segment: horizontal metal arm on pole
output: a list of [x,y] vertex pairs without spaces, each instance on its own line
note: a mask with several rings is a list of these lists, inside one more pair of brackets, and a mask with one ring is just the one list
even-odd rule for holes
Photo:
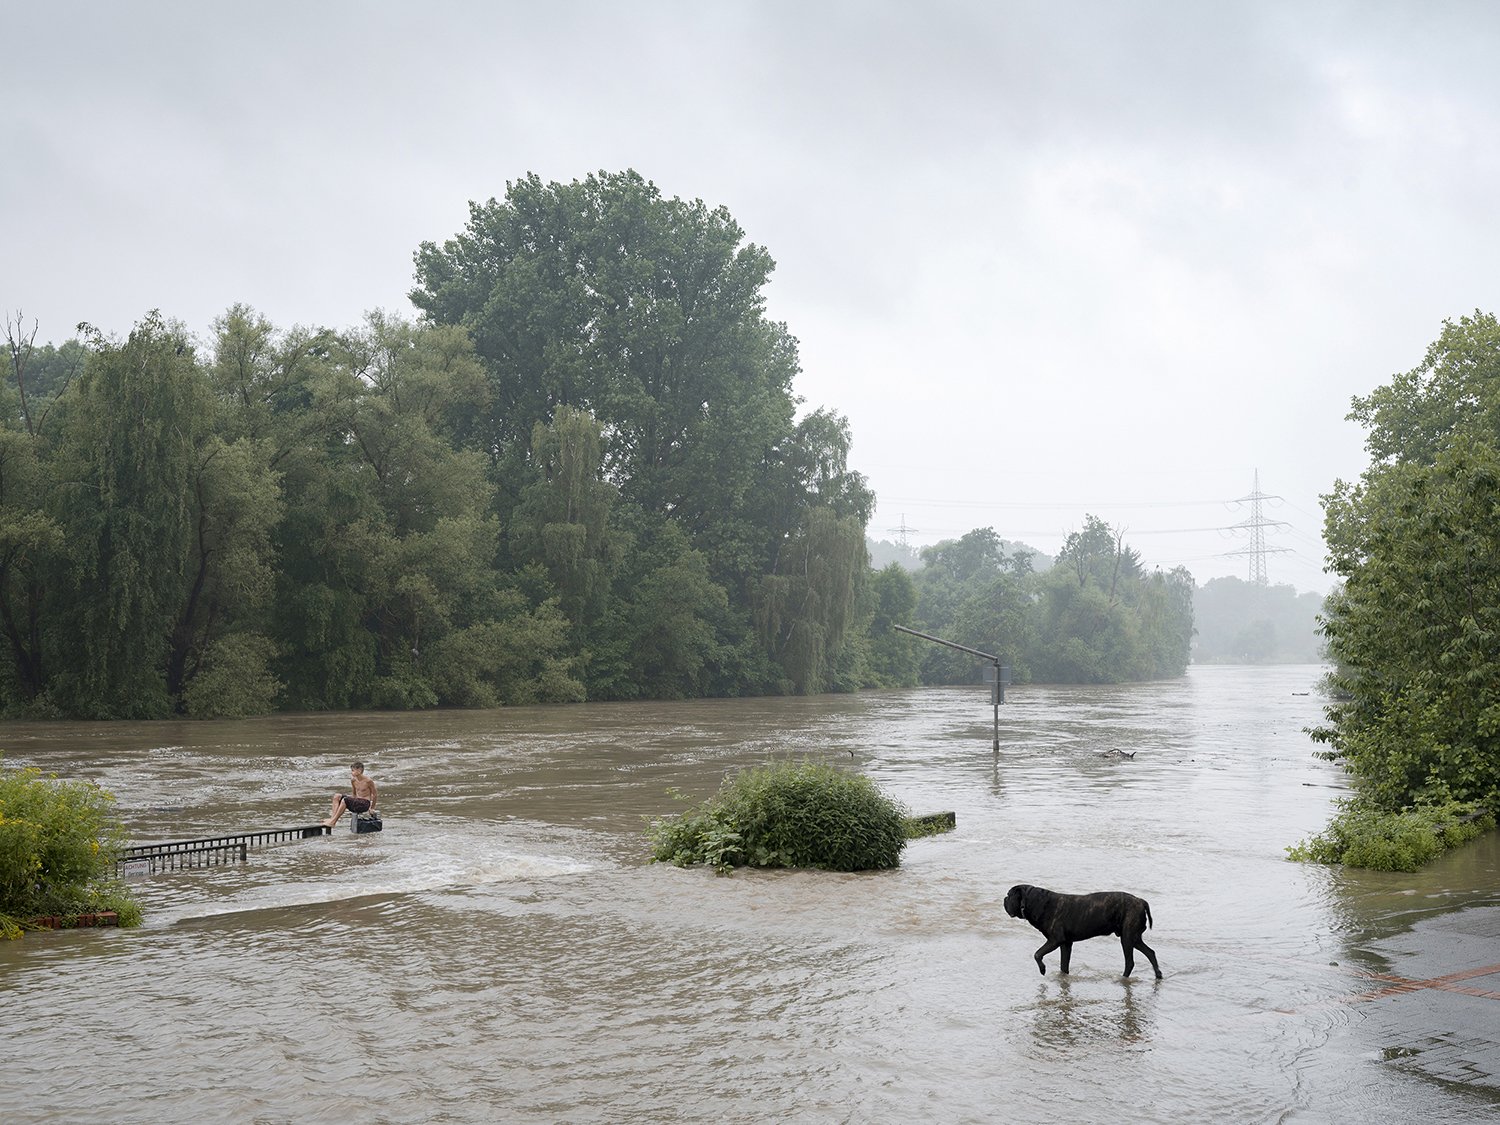
[[899,625],[892,625],[894,629],[984,658],[998,665],[1000,657],[938,637]]

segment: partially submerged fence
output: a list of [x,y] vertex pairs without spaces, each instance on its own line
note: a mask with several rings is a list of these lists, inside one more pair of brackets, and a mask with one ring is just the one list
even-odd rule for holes
[[122,850],[116,861],[116,875],[124,877],[132,877],[189,867],[205,867],[247,861],[248,849],[324,835],[331,831],[325,825],[317,824],[129,847]]

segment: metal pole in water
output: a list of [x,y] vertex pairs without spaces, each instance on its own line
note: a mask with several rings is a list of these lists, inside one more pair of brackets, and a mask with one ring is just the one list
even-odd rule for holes
[[999,657],[949,640],[899,625],[892,625],[896,630],[956,649],[983,658],[991,663],[994,677],[992,685],[993,725],[993,749],[998,755],[999,745],[999,707],[1003,700],[1002,666]]
[[1000,666],[998,661],[993,665],[994,681],[992,692],[993,714],[993,749],[998,755],[999,743],[998,729],[999,725],[999,708],[1003,698],[1003,686]]

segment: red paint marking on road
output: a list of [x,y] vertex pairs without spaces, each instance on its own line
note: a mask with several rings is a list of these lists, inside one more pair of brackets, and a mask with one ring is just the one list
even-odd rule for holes
[[1357,1003],[1429,989],[1500,1000],[1500,992],[1460,985],[1456,982],[1500,973],[1500,963],[1489,966],[1465,970],[1430,979],[1420,980],[1379,973],[1363,974],[1373,979],[1393,982],[1388,987],[1343,998],[1343,1002]]
[[1445,983],[1500,973],[1500,964],[1496,964],[1487,967],[1465,970],[1434,979]]
[[[1360,1003],[1427,990],[1442,991],[1488,999],[1500,1000],[1500,992],[1464,985],[1457,982],[1478,977],[1500,974],[1500,963],[1461,971],[1430,979],[1414,979],[1391,974],[1358,969],[1347,970],[1373,981],[1390,982],[1386,987],[1331,999],[1314,1004],[1312,1010],[1332,1005]],[[1283,1015],[1297,1015],[1310,1009],[1275,1008],[1270,1010]]]

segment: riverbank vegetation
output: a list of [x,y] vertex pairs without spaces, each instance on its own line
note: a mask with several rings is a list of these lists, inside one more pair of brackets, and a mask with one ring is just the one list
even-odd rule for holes
[[1426,847],[1357,847],[1357,839],[1437,836],[1435,825],[1455,822],[1465,809],[1495,809],[1500,798],[1500,325],[1492,314],[1477,313],[1445,325],[1419,366],[1354,402],[1350,418],[1365,425],[1371,463],[1357,482],[1338,481],[1326,501],[1325,539],[1341,586],[1326,602],[1324,627],[1333,668],[1326,722],[1312,734],[1350,774],[1355,793],[1322,837],[1297,856],[1406,869],[1435,855]]
[[154,311],[121,341],[90,329],[55,347],[11,319],[0,433],[0,710],[9,715],[95,719],[249,715],[274,710],[397,708],[820,692],[973,679],[974,666],[916,647],[889,626],[914,620],[977,647],[1003,645],[1020,678],[1132,680],[1182,672],[1192,623],[1186,574],[1145,574],[1120,537],[1092,518],[1049,575],[1031,576],[981,538],[935,548],[933,573],[913,589],[905,575],[869,569],[863,540],[875,497],[848,463],[852,437],[845,418],[796,397],[797,341],[766,313],[764,290],[774,264],[723,209],[665,197],[632,171],[566,184],[520,179],[500,199],[474,205],[461,233],[416,252],[416,323],[378,312],[350,331],[275,326],[244,305],[226,311],[205,341]]
[[121,926],[139,925],[142,914],[126,887],[114,878],[115,858],[124,841],[121,828],[113,813],[113,797],[94,784],[45,778],[37,769],[10,769],[0,763],[0,937],[18,938],[31,920],[47,916],[73,917],[114,911]]
[[828,765],[805,761],[775,763],[729,775],[713,797],[679,816],[656,819],[648,828],[653,860],[684,866],[706,864],[722,874],[735,867],[812,868],[848,872],[896,868],[909,835],[905,810],[863,775],[848,773]]
[[1495,816],[1471,803],[1449,802],[1440,805],[1424,804],[1394,812],[1382,810],[1355,799],[1341,803],[1338,811],[1324,830],[1287,850],[1291,859],[1301,862],[1335,864],[1389,871],[1416,871],[1447,851],[1468,842],[1495,827]]

